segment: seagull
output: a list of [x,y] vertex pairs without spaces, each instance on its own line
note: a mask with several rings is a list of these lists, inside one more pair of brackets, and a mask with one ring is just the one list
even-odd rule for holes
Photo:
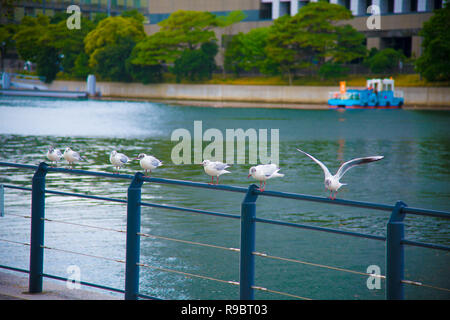
[[47,152],[47,158],[51,161],[55,163],[55,166],[57,166],[57,161],[60,160],[63,156],[63,155],[59,149],[56,149],[52,146],[50,146]]
[[204,167],[205,174],[206,173],[212,177],[211,179],[212,179],[211,183],[207,183],[210,184],[214,184],[214,177],[217,177],[217,181],[216,184],[220,183],[219,182],[219,176],[226,173],[231,173],[225,169],[231,166],[227,164],[217,161],[204,160],[201,165]]
[[71,167],[72,169],[73,167],[73,163],[76,161],[87,161],[82,157],[81,157],[79,153],[74,151],[69,147],[66,147],[66,148],[63,155]]
[[[296,149],[300,152],[306,155],[314,161],[321,167],[324,172],[325,178],[324,185],[325,183],[325,188],[331,191],[330,199],[334,200],[340,187],[347,184],[341,183],[339,181],[347,171],[351,168],[355,166],[364,164],[380,160],[384,158],[384,156],[373,156],[360,158],[356,158],[348,161],[342,164],[335,175],[331,175],[331,174],[327,167],[321,162],[309,154],[299,149]],[[334,198],[333,196],[333,192],[335,192]]]
[[140,165],[144,170],[145,168],[145,176],[147,176],[147,171],[149,170],[151,175],[152,170],[163,165],[161,161],[154,157],[150,155],[147,155],[143,153],[141,153],[133,160],[140,160]]
[[[283,174],[278,173],[280,169],[276,164],[263,164],[265,165],[260,165],[254,166],[249,169],[249,173],[248,178],[251,176],[255,179],[259,181],[260,181],[260,191],[264,191],[265,189],[266,181],[269,179],[276,177],[282,177],[285,175]],[[261,186],[262,182],[264,182],[264,186]]]
[[121,167],[131,161],[127,156],[122,153],[119,153],[115,150],[113,150],[110,155],[110,162],[114,165],[117,170],[117,172],[113,172],[118,174],[119,172],[120,167]]

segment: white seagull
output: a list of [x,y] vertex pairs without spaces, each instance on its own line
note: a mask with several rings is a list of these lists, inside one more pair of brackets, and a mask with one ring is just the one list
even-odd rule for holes
[[74,151],[69,147],[66,147],[66,148],[63,155],[64,157],[72,168],[73,168],[73,163],[77,161],[87,161],[82,157],[81,157],[79,153]]
[[[254,166],[249,169],[249,173],[248,178],[251,176],[260,182],[260,191],[264,191],[265,189],[266,181],[269,179],[276,177],[283,177],[284,175],[285,174],[278,173],[280,169],[276,164],[263,164],[265,165],[260,165]],[[261,186],[262,182],[264,182],[264,186]]]
[[[348,161],[342,164],[335,175],[332,175],[326,166],[320,161],[315,158],[309,154],[299,149],[296,149],[300,152],[306,155],[314,161],[321,167],[324,172],[325,180],[324,179],[325,188],[331,191],[329,198],[334,200],[340,187],[347,184],[341,183],[339,181],[347,171],[351,168],[355,166],[364,164],[380,160],[384,158],[384,156],[373,156],[360,158],[356,158]],[[333,192],[335,192],[334,198],[333,196]]]
[[230,165],[217,161],[204,160],[201,165],[204,167],[204,170],[206,174],[210,175],[212,180],[210,184],[214,184],[214,177],[217,177],[217,181],[216,184],[220,183],[219,182],[219,176],[226,173],[231,173],[225,169],[230,167]]
[[144,170],[145,168],[145,176],[147,176],[147,171],[150,171],[150,175],[152,171],[158,167],[162,166],[163,164],[161,161],[154,157],[150,155],[147,155],[143,153],[141,153],[133,160],[140,160],[140,165]]
[[121,167],[131,161],[127,156],[122,153],[119,153],[115,150],[113,150],[110,155],[110,161],[114,166],[117,170],[117,172],[113,172],[118,174]]
[[47,152],[47,155],[46,155],[49,160],[53,162],[51,163],[55,163],[55,166],[57,166],[57,161],[59,161],[63,156],[63,155],[59,149],[56,149],[52,146],[50,146]]

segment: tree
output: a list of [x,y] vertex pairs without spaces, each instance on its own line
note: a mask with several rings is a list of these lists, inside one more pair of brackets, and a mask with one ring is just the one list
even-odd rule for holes
[[[215,15],[208,12],[186,11],[180,10],[171,14],[169,18],[159,23],[160,30],[154,34],[145,37],[138,42],[132,52],[128,61],[128,68],[136,80],[151,82],[160,81],[162,76],[163,65],[173,65],[177,59],[182,59],[178,61],[177,72],[180,72],[181,65],[185,66],[185,61],[191,60],[193,63],[197,61],[199,56],[206,53],[199,51],[203,44],[217,41],[214,31],[211,29],[219,25]],[[202,64],[210,74],[212,68],[211,61],[208,60]],[[149,76],[144,76],[143,68],[150,72]]]
[[214,42],[208,42],[210,43],[205,43],[198,49],[190,50],[192,49],[186,49],[174,63],[173,71],[176,76],[178,83],[184,78],[191,80],[191,81],[211,78],[213,72],[216,67],[214,58],[218,51],[218,45]]
[[114,81],[129,82],[133,79],[132,78],[127,69],[126,61],[130,55],[136,43],[130,38],[120,38],[117,43],[107,45],[98,50],[96,57],[99,62],[93,66],[94,72],[99,75],[102,79]]
[[42,35],[46,33],[49,23],[49,19],[47,16],[39,15],[36,18],[28,16],[25,16],[22,20],[21,24],[18,26],[18,30],[13,39],[15,40],[16,46],[18,53],[22,60],[35,62],[40,50],[39,46],[36,45],[39,41]]
[[81,24],[82,28],[78,29],[67,29],[66,20],[61,20],[54,24],[50,24],[44,34],[40,38],[39,42],[48,46],[50,46],[56,49],[60,57],[62,70],[68,74],[72,74],[76,59],[84,50],[84,39],[89,32],[94,28],[94,24],[88,19],[81,17]]
[[344,25],[336,28],[336,33],[337,37],[336,41],[336,45],[332,53],[332,58],[334,62],[339,63],[347,63],[355,60],[360,58],[364,58],[367,54],[367,50],[365,44],[364,45],[365,36],[349,25]]
[[14,35],[17,29],[16,25],[12,24],[8,24],[6,25],[0,25],[0,32],[1,60],[0,65],[1,71],[4,71],[4,60],[5,56],[9,50],[14,48],[15,45],[14,40]]
[[353,16],[350,11],[341,5],[331,4],[324,1],[321,1],[305,5],[294,17],[285,16],[278,18],[272,25],[265,50],[269,59],[274,62],[278,71],[282,74],[287,74],[291,85],[295,73],[301,69],[310,68],[316,65],[319,67],[325,62],[327,58],[332,58],[338,44],[338,36],[339,32],[344,33],[348,30],[336,25],[336,22],[349,19]]
[[420,32],[419,35],[423,36],[423,43],[422,41],[423,52],[421,56],[417,59],[415,64],[418,72],[428,81],[450,81],[450,62],[449,58],[450,54],[450,35],[449,31],[450,27],[450,5],[446,3],[445,7],[441,9],[435,10],[435,14],[426,22],[424,23],[423,28]]
[[[118,16],[114,17],[109,17],[100,21],[96,28],[87,34],[84,40],[85,48],[86,53],[90,55],[89,64],[92,68],[101,62],[98,56],[101,52],[104,57],[105,52],[104,51],[106,47],[110,48],[114,48],[114,44],[120,43],[124,39],[128,39],[136,43],[145,37],[145,35],[142,23],[136,19],[131,17],[125,17]],[[116,62],[124,64],[125,60]]]
[[405,57],[401,52],[391,48],[387,48],[380,51],[373,51],[373,54],[367,59],[367,63],[373,73],[390,73],[397,69],[400,61],[404,61]]
[[250,30],[247,34],[239,33],[235,35],[228,45],[225,52],[224,66],[226,70],[234,72],[237,75],[243,71],[259,70],[260,71],[267,69],[266,67],[268,59],[265,49],[269,33],[270,32],[268,27],[262,27]]
[[220,25],[215,15],[209,12],[190,11],[178,10],[170,15],[168,19],[162,21],[157,25],[161,26],[160,31],[163,36],[171,38],[173,44],[175,44],[180,54],[185,49],[189,49],[191,50],[198,49],[201,44],[215,40],[217,40],[214,31],[211,29]]

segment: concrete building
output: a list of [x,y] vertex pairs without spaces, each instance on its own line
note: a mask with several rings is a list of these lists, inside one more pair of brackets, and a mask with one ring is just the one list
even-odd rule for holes
[[[253,28],[270,25],[274,19],[286,14],[294,15],[309,2],[318,0],[176,0],[52,0],[30,1],[24,0],[14,2],[12,10],[13,21],[19,22],[24,15],[30,15],[45,14],[50,16],[57,12],[64,12],[69,5],[74,4],[80,6],[81,12],[89,17],[93,17],[99,13],[114,15],[120,14],[124,10],[136,9],[147,17],[145,29],[150,34],[156,32],[159,28],[157,23],[169,17],[174,11],[182,10],[208,11],[218,15],[225,15],[234,10],[242,10],[247,17],[241,22],[225,30],[217,29],[217,38],[221,40],[224,33],[230,35],[240,32],[247,32]],[[340,4],[351,10],[355,18],[348,22],[358,30],[366,35],[368,49],[375,47],[379,49],[390,47],[403,50],[404,54],[409,57],[417,57],[421,55],[421,38],[418,34],[424,22],[432,16],[432,10],[443,7],[443,0],[326,0],[332,3]],[[367,24],[372,14],[379,15],[379,25]]]

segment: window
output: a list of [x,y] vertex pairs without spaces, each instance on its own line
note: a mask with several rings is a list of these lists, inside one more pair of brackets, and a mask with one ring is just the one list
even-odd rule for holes
[[434,0],[433,7],[433,9],[442,9],[442,0]]
[[291,3],[289,2],[280,2],[280,17],[286,15],[290,15],[290,7]]
[[417,12],[418,6],[418,0],[411,0],[410,3],[410,11],[413,12]]
[[272,3],[260,3],[259,18],[259,19],[263,20],[272,18]]
[[387,13],[394,13],[394,0],[387,0]]
[[344,4],[345,8],[346,8],[350,10],[350,5],[351,7],[350,2],[350,0],[344,0]]

